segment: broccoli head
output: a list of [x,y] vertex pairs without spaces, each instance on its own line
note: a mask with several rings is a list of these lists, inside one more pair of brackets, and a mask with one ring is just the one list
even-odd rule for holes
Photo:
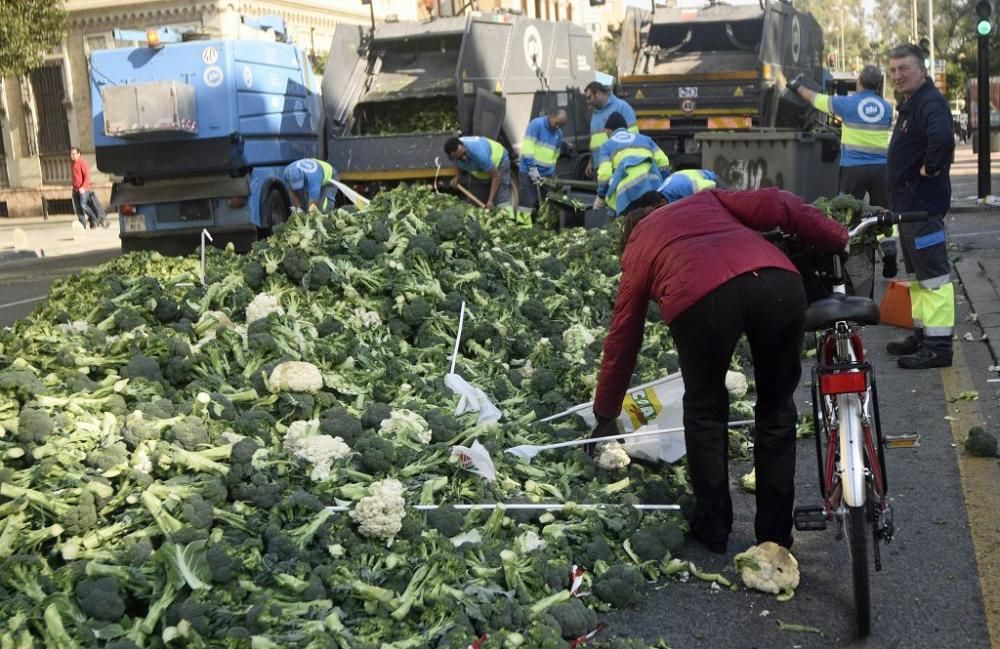
[[373,402],[363,414],[361,418],[361,425],[364,430],[378,430],[382,421],[391,417],[392,408],[387,404],[379,402]]
[[170,323],[176,320],[180,317],[180,308],[177,302],[170,298],[162,295],[156,302],[156,306],[153,312],[158,321],[165,324]]
[[595,578],[593,586],[593,593],[601,600],[616,608],[627,608],[636,605],[643,600],[644,579],[639,569],[634,566],[622,564],[613,564],[601,575]]
[[75,596],[81,611],[89,617],[102,621],[115,622],[124,616],[126,608],[119,583],[114,577],[105,576],[97,577],[84,577],[76,582],[75,591]]
[[201,447],[211,445],[212,441],[210,437],[209,431],[202,420],[193,416],[187,416],[175,423],[169,428],[166,436],[168,440],[175,442],[178,446],[191,451],[197,450]]
[[305,276],[310,271],[310,260],[308,256],[302,249],[293,247],[286,250],[281,263],[281,269],[293,284],[299,284]]
[[362,425],[360,420],[344,408],[340,407],[335,407],[324,412],[320,419],[320,432],[333,437],[341,437],[349,446],[353,446],[355,442],[362,433]]
[[578,598],[571,598],[570,600],[551,606],[547,611],[558,624],[563,638],[567,640],[573,640],[582,636],[593,630],[597,623],[596,614],[590,609]]
[[235,432],[241,435],[260,438],[263,442],[267,443],[271,442],[274,434],[275,419],[268,411],[254,408],[244,411],[237,417],[234,423]]
[[120,370],[120,374],[123,378],[132,379],[144,379],[154,382],[160,382],[162,379],[162,373],[158,361],[153,358],[139,354],[131,358],[129,362]]
[[397,464],[398,458],[397,446],[392,442],[378,435],[367,435],[359,438],[352,449],[356,452],[356,461],[363,472],[371,474],[383,474],[389,471]]
[[643,527],[635,531],[630,538],[630,542],[632,549],[639,558],[644,561],[654,560],[658,561],[676,553],[684,545],[684,532],[678,524],[672,521],[665,521],[656,525]]
[[446,538],[451,538],[461,533],[466,519],[465,512],[457,509],[451,505],[444,505],[435,509],[427,510],[425,514],[427,525],[436,530]]
[[998,441],[995,435],[976,425],[970,429],[966,440],[964,446],[967,453],[973,456],[980,457],[996,457],[998,454]]
[[405,304],[401,314],[402,318],[410,327],[417,328],[423,323],[423,321],[431,315],[431,307],[424,298],[417,296]]
[[554,391],[558,386],[558,380],[554,373],[545,368],[536,368],[532,373],[529,383],[531,390],[537,395],[542,396]]
[[266,271],[263,265],[258,260],[249,260],[242,266],[242,276],[247,287],[254,291],[260,291],[266,276]]
[[200,495],[196,494],[185,499],[181,508],[181,516],[182,520],[195,529],[206,530],[211,528],[214,520],[213,504]]
[[55,421],[45,410],[29,407],[21,408],[18,418],[18,440],[24,443],[42,443],[55,431]]

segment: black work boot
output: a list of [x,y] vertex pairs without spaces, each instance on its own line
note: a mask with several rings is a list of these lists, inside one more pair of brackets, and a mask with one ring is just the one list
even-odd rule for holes
[[914,354],[902,356],[897,360],[898,366],[903,369],[926,369],[946,367],[952,366],[952,359],[936,353],[926,348],[922,348]]
[[889,342],[886,349],[889,354],[896,356],[904,356],[916,354],[921,348],[920,340],[916,336],[912,335],[902,340]]

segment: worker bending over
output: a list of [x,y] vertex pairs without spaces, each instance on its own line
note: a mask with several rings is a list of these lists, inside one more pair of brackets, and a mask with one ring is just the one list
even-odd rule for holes
[[568,117],[564,109],[551,110],[546,116],[537,117],[529,122],[523,141],[519,165],[519,192],[518,217],[519,223],[525,219],[530,224],[530,212],[537,207],[546,190],[542,188],[543,179],[555,177],[556,165],[561,151],[563,139],[562,126],[566,124]]
[[[488,138],[476,136],[464,136],[449,139],[444,146],[445,152],[460,170],[465,172],[474,179],[480,181],[489,181],[489,191],[485,206],[488,210],[498,206],[506,210],[511,210],[510,160],[506,149],[499,143]],[[461,174],[456,174],[451,181],[451,187],[457,187],[461,181]]]
[[664,179],[670,172],[669,159],[650,137],[627,131],[627,121],[619,114],[615,113],[608,117],[605,125],[608,138],[597,152],[598,178],[598,196],[594,204],[595,209],[606,205],[618,215],[626,213],[638,207],[650,204],[648,194],[659,200],[658,190]]
[[668,203],[672,203],[683,198],[704,190],[718,188],[721,184],[717,175],[712,171],[701,169],[687,169],[673,172],[659,187],[658,191]]
[[290,194],[293,210],[308,210],[315,206],[321,210],[331,209],[334,205],[337,193],[337,189],[333,183],[335,176],[334,168],[327,162],[311,158],[305,158],[292,163],[284,169],[283,176],[286,183],[291,190]]

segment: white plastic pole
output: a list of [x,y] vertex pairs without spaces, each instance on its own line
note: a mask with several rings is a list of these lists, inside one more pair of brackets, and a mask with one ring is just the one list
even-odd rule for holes
[[201,244],[200,259],[201,257],[200,274],[201,284],[205,286],[206,268],[206,237],[210,242],[214,241],[207,229],[202,229],[201,236]]
[[[458,510],[493,510],[500,506],[508,510],[533,510],[556,511],[571,508],[587,510],[618,506],[613,504],[597,503],[483,503],[479,504],[457,504],[451,505]],[[674,504],[632,504],[633,508],[645,511],[679,511],[681,506]],[[440,505],[413,505],[412,509],[422,511],[434,510],[449,504]],[[345,512],[350,511],[351,507],[347,506],[329,506],[324,509],[331,512]]]
[[465,313],[465,301],[463,300],[460,310],[460,317],[458,329],[450,365],[450,374],[454,374],[457,360],[457,356],[459,349],[463,328]]

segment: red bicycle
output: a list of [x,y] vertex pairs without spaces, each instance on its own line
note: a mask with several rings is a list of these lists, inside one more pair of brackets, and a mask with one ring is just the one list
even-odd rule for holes
[[794,523],[797,530],[820,530],[836,520],[838,539],[846,538],[851,561],[856,625],[859,637],[869,636],[871,629],[871,608],[868,538],[872,539],[872,551],[875,571],[882,570],[880,544],[892,542],[894,530],[892,509],[887,497],[888,486],[875,371],[865,351],[861,334],[865,326],[879,324],[879,307],[872,299],[874,284],[875,247],[873,238],[861,243],[860,236],[869,228],[927,219],[925,212],[899,213],[880,211],[862,220],[852,231],[845,263],[835,254],[828,271],[820,274],[833,286],[829,296],[812,302],[806,312],[805,329],[817,333],[816,363],[812,371],[812,391],[816,449],[822,505],[795,508]]

